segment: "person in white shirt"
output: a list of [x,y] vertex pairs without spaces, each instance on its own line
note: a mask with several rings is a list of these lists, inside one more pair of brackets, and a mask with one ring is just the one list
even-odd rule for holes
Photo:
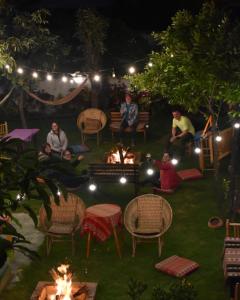
[[47,143],[50,145],[52,152],[62,156],[62,153],[67,149],[68,145],[68,140],[66,135],[64,131],[59,127],[58,123],[54,122],[53,122],[51,126],[51,131],[48,133],[47,138]]

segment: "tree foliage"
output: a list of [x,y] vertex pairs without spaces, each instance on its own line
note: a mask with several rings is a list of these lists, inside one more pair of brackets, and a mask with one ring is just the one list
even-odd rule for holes
[[136,88],[150,91],[156,95],[161,95],[167,97],[170,104],[176,104],[181,105],[190,111],[197,111],[203,107],[210,113],[216,112],[218,107],[222,101],[230,103],[239,103],[240,95],[240,27],[239,23],[232,23],[228,17],[223,11],[217,9],[213,2],[206,2],[202,7],[198,14],[194,15],[185,10],[177,12],[172,19],[172,23],[165,31],[158,33],[153,33],[153,37],[160,47],[160,51],[151,53],[149,58],[153,65],[152,67],[147,67],[143,73],[128,77],[132,85]]

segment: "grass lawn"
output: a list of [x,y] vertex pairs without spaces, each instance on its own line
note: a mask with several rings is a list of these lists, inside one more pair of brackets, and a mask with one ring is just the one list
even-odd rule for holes
[[[40,249],[41,260],[34,262],[23,270],[20,282],[11,289],[5,291],[1,294],[0,299],[7,300],[28,300],[38,281],[46,281],[51,279],[48,271],[54,266],[58,265],[67,258],[75,269],[75,278],[84,281],[97,281],[99,285],[97,291],[97,300],[128,299],[127,292],[127,285],[131,276],[148,284],[148,288],[144,295],[143,299],[151,299],[152,288],[157,285],[167,286],[178,279],[163,274],[154,270],[154,264],[165,258],[175,254],[192,259],[200,264],[200,269],[188,276],[188,280],[193,284],[197,291],[199,300],[223,300],[228,299],[228,290],[224,283],[221,258],[223,242],[225,232],[224,228],[218,229],[209,229],[207,225],[208,220],[211,216],[218,215],[224,218],[228,215],[227,206],[223,201],[222,192],[214,183],[212,174],[208,173],[200,180],[184,182],[178,190],[172,195],[163,195],[169,202],[173,210],[173,223],[165,236],[161,259],[157,255],[157,244],[141,244],[137,246],[136,258],[131,258],[131,240],[127,231],[122,245],[123,259],[118,259],[112,237],[104,243],[93,243],[90,256],[88,261],[85,257],[86,237],[78,237],[77,248],[77,254],[72,258],[70,244],[66,243],[54,244],[50,256],[46,257],[44,243]],[[78,194],[83,199],[87,206],[99,203],[118,203],[123,209],[134,196],[134,187],[130,184],[124,187],[117,184],[103,184],[96,194],[90,194],[85,186]],[[170,128],[170,123],[165,123],[165,127],[153,124],[151,134],[146,144],[143,144],[143,137],[139,136],[137,142],[137,149],[144,153],[150,152],[154,158],[162,158],[162,148],[166,132],[165,128]],[[113,146],[108,129],[106,128],[102,142],[99,148],[96,147],[96,141],[91,139],[88,144],[91,150],[86,156],[80,167],[85,168],[89,162],[101,161],[105,152]],[[61,122],[63,128],[67,133],[71,143],[80,144],[80,135],[76,126],[75,119]],[[39,123],[39,119],[36,123],[32,122],[31,125],[42,129],[37,139],[39,143],[43,142],[50,126],[51,121]],[[177,169],[199,166],[196,156],[182,160]],[[140,194],[151,193],[151,186],[140,186]],[[40,203],[36,201],[31,201],[33,207],[38,211]]]

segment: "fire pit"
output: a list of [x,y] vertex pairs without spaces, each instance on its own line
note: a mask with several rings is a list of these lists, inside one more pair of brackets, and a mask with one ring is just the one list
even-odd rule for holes
[[96,282],[72,282],[72,274],[69,270],[69,265],[62,265],[55,270],[53,268],[50,272],[55,281],[56,282],[49,282],[39,281],[30,299],[31,300],[94,300],[96,292],[97,284]]
[[111,164],[139,164],[140,160],[140,152],[134,152],[128,147],[129,148],[124,148],[122,144],[117,144],[117,146],[110,151],[111,152],[106,153],[106,160],[105,158],[106,163]]

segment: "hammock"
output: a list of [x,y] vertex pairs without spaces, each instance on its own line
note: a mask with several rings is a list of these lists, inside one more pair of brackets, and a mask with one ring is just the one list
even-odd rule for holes
[[1,100],[0,101],[0,106],[1,106],[7,101],[9,97],[12,93],[14,89],[14,87],[11,88],[11,89],[5,97]]
[[45,100],[41,98],[35,94],[30,92],[31,91],[25,90],[27,94],[36,100],[39,101],[44,104],[53,105],[61,105],[69,102],[77,96],[81,91],[84,87],[87,80],[87,78],[86,78],[81,85],[80,85],[75,89],[71,92],[62,98],[58,99],[50,100]]

